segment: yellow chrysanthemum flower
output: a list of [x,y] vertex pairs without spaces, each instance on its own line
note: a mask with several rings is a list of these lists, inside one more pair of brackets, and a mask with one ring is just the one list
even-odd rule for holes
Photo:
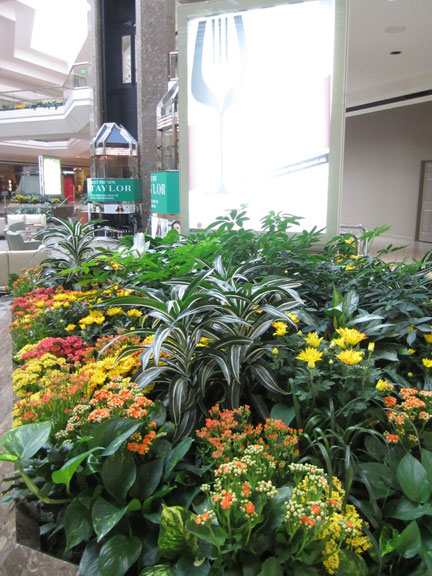
[[88,316],[81,318],[79,322],[81,329],[85,329],[85,325],[97,324],[101,325],[104,322],[105,318],[104,314],[101,311],[97,310],[90,310]]
[[118,307],[114,307],[109,309],[108,310],[106,313],[107,316],[112,316],[125,314],[122,308]]
[[346,348],[346,344],[345,340],[341,337],[340,338],[336,338],[332,339],[331,344],[330,342],[330,347],[338,346],[342,350]]
[[318,348],[323,338],[319,338],[317,332],[312,332],[307,335],[304,339],[309,345],[315,348]]
[[141,317],[143,313],[139,310],[135,308],[131,308],[133,309],[128,310],[127,315],[130,317]]
[[432,332],[428,334],[424,334],[424,338],[428,344],[432,343]]
[[299,319],[297,315],[297,314],[292,313],[288,312],[286,314],[295,324],[299,323]]
[[316,348],[308,347],[302,351],[296,358],[297,359],[303,361],[307,363],[309,368],[314,368],[316,363],[322,359],[322,352],[319,352]]
[[272,325],[275,329],[276,331],[272,334],[275,335],[279,336],[283,336],[286,334],[287,330],[287,324],[284,322],[279,321],[275,321]]
[[432,359],[427,358],[423,358],[422,361],[423,365],[427,368],[432,368]]
[[68,324],[65,328],[65,331],[71,331],[75,330],[76,326],[77,325],[70,323],[72,324]]
[[408,354],[411,355],[415,354],[415,349],[409,348],[408,350]]
[[348,345],[353,346],[357,345],[357,344],[368,337],[365,334],[360,332],[355,329],[349,328],[340,328],[335,331],[344,339],[344,340]]
[[339,360],[345,364],[350,365],[354,365],[358,364],[362,361],[363,357],[363,351],[347,350],[343,350],[338,354],[336,356]]
[[393,384],[392,384],[385,380],[381,379],[379,379],[376,385],[376,389],[381,392],[387,391],[389,392],[394,389]]

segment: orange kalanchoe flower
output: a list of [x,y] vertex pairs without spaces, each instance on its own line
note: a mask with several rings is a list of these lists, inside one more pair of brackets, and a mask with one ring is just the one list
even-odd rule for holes
[[253,514],[255,511],[255,507],[253,503],[249,501],[245,504],[245,510],[247,514]]

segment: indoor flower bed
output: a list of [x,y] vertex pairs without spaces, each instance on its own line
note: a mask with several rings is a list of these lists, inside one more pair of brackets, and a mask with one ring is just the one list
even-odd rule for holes
[[[363,574],[422,575],[432,571],[430,514],[432,489],[431,412],[432,325],[428,262],[388,264],[379,259],[356,254],[352,236],[336,239],[317,255],[310,251],[317,239],[316,233],[287,235],[295,219],[272,214],[263,220],[263,231],[256,235],[243,227],[247,215],[233,211],[208,230],[181,240],[175,231],[165,240],[150,240],[142,257],[127,250],[96,255],[76,249],[71,267],[71,254],[15,281],[12,330],[17,367],[12,377],[16,398],[13,428],[3,437],[1,457],[15,462],[17,472],[5,497],[38,503],[43,549],[78,564],[82,575],[210,574],[279,575]],[[85,244],[87,231],[65,226],[66,233],[76,234]]]

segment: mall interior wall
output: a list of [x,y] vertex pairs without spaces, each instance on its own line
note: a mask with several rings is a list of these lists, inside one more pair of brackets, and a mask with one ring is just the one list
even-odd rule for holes
[[416,240],[417,220],[421,180],[422,161],[432,161],[432,101],[349,117],[346,120],[341,222],[349,224],[362,224],[370,230],[378,226],[390,224],[391,228],[385,236],[410,241]]

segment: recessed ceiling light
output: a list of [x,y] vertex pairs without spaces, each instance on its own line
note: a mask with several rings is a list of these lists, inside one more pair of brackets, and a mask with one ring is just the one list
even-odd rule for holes
[[406,26],[400,25],[392,25],[394,26],[390,26],[385,29],[385,32],[388,33],[392,34],[405,32],[407,30]]
[[397,50],[393,51],[391,51],[390,54],[393,55],[398,55],[402,53],[401,51]]

